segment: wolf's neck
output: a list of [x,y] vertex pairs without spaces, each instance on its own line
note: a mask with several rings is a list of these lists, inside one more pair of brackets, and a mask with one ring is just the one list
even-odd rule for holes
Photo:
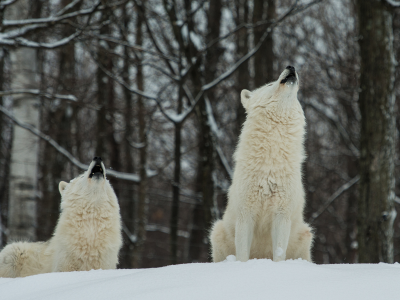
[[236,165],[242,162],[246,164],[251,160],[253,166],[269,165],[269,169],[283,165],[290,165],[294,168],[303,162],[305,156],[303,142],[305,132],[303,122],[298,122],[282,123],[273,121],[269,118],[264,118],[264,121],[258,120],[250,120],[245,123],[235,155]]

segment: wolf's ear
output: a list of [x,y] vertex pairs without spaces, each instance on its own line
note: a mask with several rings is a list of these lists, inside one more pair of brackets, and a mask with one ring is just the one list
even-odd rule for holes
[[59,184],[59,189],[61,195],[63,191],[66,187],[67,187],[68,183],[64,181],[61,181]]
[[241,100],[242,104],[246,110],[248,109],[249,101],[249,100],[251,97],[252,93],[248,90],[244,89],[243,91],[242,89],[241,96]]

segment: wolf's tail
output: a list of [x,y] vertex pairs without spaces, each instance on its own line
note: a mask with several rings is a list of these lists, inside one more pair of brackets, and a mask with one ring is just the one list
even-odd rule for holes
[[45,243],[35,243],[21,242],[17,242],[7,245],[0,253],[0,277],[9,277],[7,278],[23,277],[36,274],[43,273],[43,265],[41,260],[41,256],[45,247]]

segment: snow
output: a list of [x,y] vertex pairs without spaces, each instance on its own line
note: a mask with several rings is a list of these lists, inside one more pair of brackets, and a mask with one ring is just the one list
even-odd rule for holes
[[353,300],[362,299],[399,299],[400,264],[394,264],[316,265],[302,260],[291,260],[276,263],[266,259],[258,260],[251,260],[245,263],[236,261],[235,256],[229,256],[225,262],[217,263],[202,263],[177,265],[151,269],[115,270],[100,270],[85,272],[57,273],[44,274],[23,278],[12,279],[0,278],[1,299],[16,300],[33,299],[50,300],[107,299],[161,299],[165,300],[194,299],[227,299],[231,300],[242,299],[320,299],[349,299]]

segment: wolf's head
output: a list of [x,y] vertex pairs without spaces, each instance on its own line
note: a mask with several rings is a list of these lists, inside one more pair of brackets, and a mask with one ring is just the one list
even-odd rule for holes
[[246,110],[247,114],[259,108],[268,110],[274,113],[281,114],[288,114],[296,101],[297,103],[297,94],[299,87],[299,78],[293,66],[287,66],[276,81],[267,84],[251,92],[247,90],[243,90],[241,93],[241,101]]
[[69,182],[69,183],[62,181],[59,184],[59,190],[63,198],[68,194],[69,195],[73,194],[77,197],[86,197],[90,195],[96,194],[102,191],[105,187],[109,186],[111,187],[109,183],[106,179],[106,170],[103,162],[100,157],[94,157],[88,168],[85,172]]

